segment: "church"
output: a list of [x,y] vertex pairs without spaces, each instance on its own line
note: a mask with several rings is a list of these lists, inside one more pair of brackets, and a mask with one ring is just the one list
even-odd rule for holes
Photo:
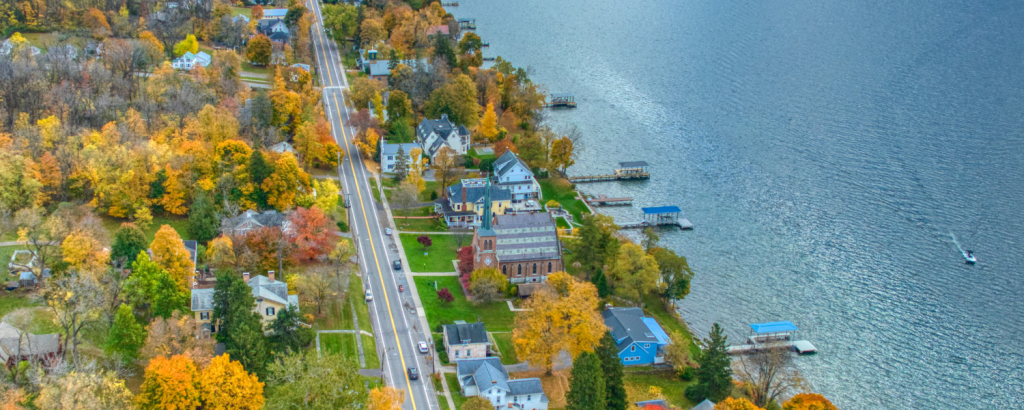
[[490,208],[489,188],[485,193],[483,220],[480,228],[475,231],[473,239],[474,261],[474,270],[482,268],[494,268],[501,272],[514,284],[546,281],[547,274],[564,270],[563,266],[561,242],[558,238],[556,223],[549,213],[544,212],[495,215]]

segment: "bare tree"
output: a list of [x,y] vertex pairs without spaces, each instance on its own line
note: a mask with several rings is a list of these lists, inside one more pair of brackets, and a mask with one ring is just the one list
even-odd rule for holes
[[391,204],[398,210],[402,211],[402,214],[407,216],[407,210],[415,206],[418,202],[418,187],[414,184],[407,180],[402,182],[394,192],[390,200]]
[[299,278],[298,285],[299,292],[303,294],[307,300],[312,300],[316,305],[318,315],[322,314],[322,310],[323,304],[337,295],[337,289],[338,277],[326,267],[315,267]]
[[456,242],[457,248],[461,249],[465,244],[469,245],[467,241],[472,238],[472,231],[466,228],[462,227],[456,227],[451,229],[450,229]]
[[747,355],[740,356],[740,360],[734,363],[734,374],[739,376],[740,380],[745,383],[749,395],[757,406],[764,407],[792,389],[799,388],[803,382],[794,366],[793,355],[789,350],[777,348],[775,349],[761,349]]
[[452,183],[464,175],[464,168],[460,167],[460,163],[458,155],[451,148],[444,146],[439,151],[433,159],[431,168],[435,170],[435,179],[439,181],[443,192]]
[[62,347],[66,357],[70,343],[72,355],[72,362],[78,363],[78,347],[81,342],[81,331],[87,325],[99,319],[103,302],[103,291],[98,283],[84,275],[74,274],[68,274],[52,281],[48,285],[44,294],[44,298],[53,311],[59,326],[63,329],[64,335]]

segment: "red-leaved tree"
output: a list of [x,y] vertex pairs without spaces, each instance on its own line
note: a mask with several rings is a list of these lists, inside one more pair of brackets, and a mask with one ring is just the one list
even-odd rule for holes
[[430,237],[426,235],[422,235],[417,238],[417,242],[421,244],[424,248],[424,249],[428,248],[432,245],[432,241]]
[[438,299],[446,305],[450,304],[454,301],[454,297],[448,288],[443,288],[437,291]]
[[329,254],[338,240],[334,227],[324,213],[319,209],[315,207],[307,209],[300,207],[289,216],[290,226],[289,236],[295,247],[294,257],[301,261],[321,260]]
[[473,270],[473,250],[472,246],[466,246],[459,249],[458,254],[458,271],[461,276],[469,275]]

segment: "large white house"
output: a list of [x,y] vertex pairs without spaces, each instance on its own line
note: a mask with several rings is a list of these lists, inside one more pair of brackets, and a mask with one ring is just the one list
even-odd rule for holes
[[536,205],[538,205],[542,196],[541,188],[529,166],[520,158],[510,150],[507,151],[494,162],[493,166],[497,185],[508,190],[512,193],[512,204],[513,208],[521,208],[527,201],[534,200]]
[[424,119],[417,128],[417,140],[423,148],[424,154],[428,156],[432,162],[441,148],[446,146],[453,150],[457,155],[466,155],[471,142],[470,134],[467,128],[461,125],[457,126],[449,120],[446,114],[443,114],[440,119]]
[[510,380],[508,372],[497,357],[465,359],[457,360],[457,376],[461,394],[466,397],[477,396],[487,399],[497,408],[509,408],[525,410],[547,410],[549,401],[538,378],[529,378]]
[[190,70],[197,66],[207,67],[211,63],[212,59],[210,55],[201,51],[195,54],[188,52],[172,61],[172,68],[180,70]]
[[399,149],[404,153],[406,164],[406,172],[410,171],[412,161],[411,152],[414,149],[421,149],[420,145],[416,143],[387,143],[382,137],[380,144],[380,161],[382,173],[394,173],[398,160]]

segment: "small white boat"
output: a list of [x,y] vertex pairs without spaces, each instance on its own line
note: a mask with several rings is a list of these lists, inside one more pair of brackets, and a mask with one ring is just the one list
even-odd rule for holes
[[962,251],[962,254],[966,264],[975,264],[977,261],[976,257],[973,255],[973,251],[969,250],[965,250],[967,251]]

